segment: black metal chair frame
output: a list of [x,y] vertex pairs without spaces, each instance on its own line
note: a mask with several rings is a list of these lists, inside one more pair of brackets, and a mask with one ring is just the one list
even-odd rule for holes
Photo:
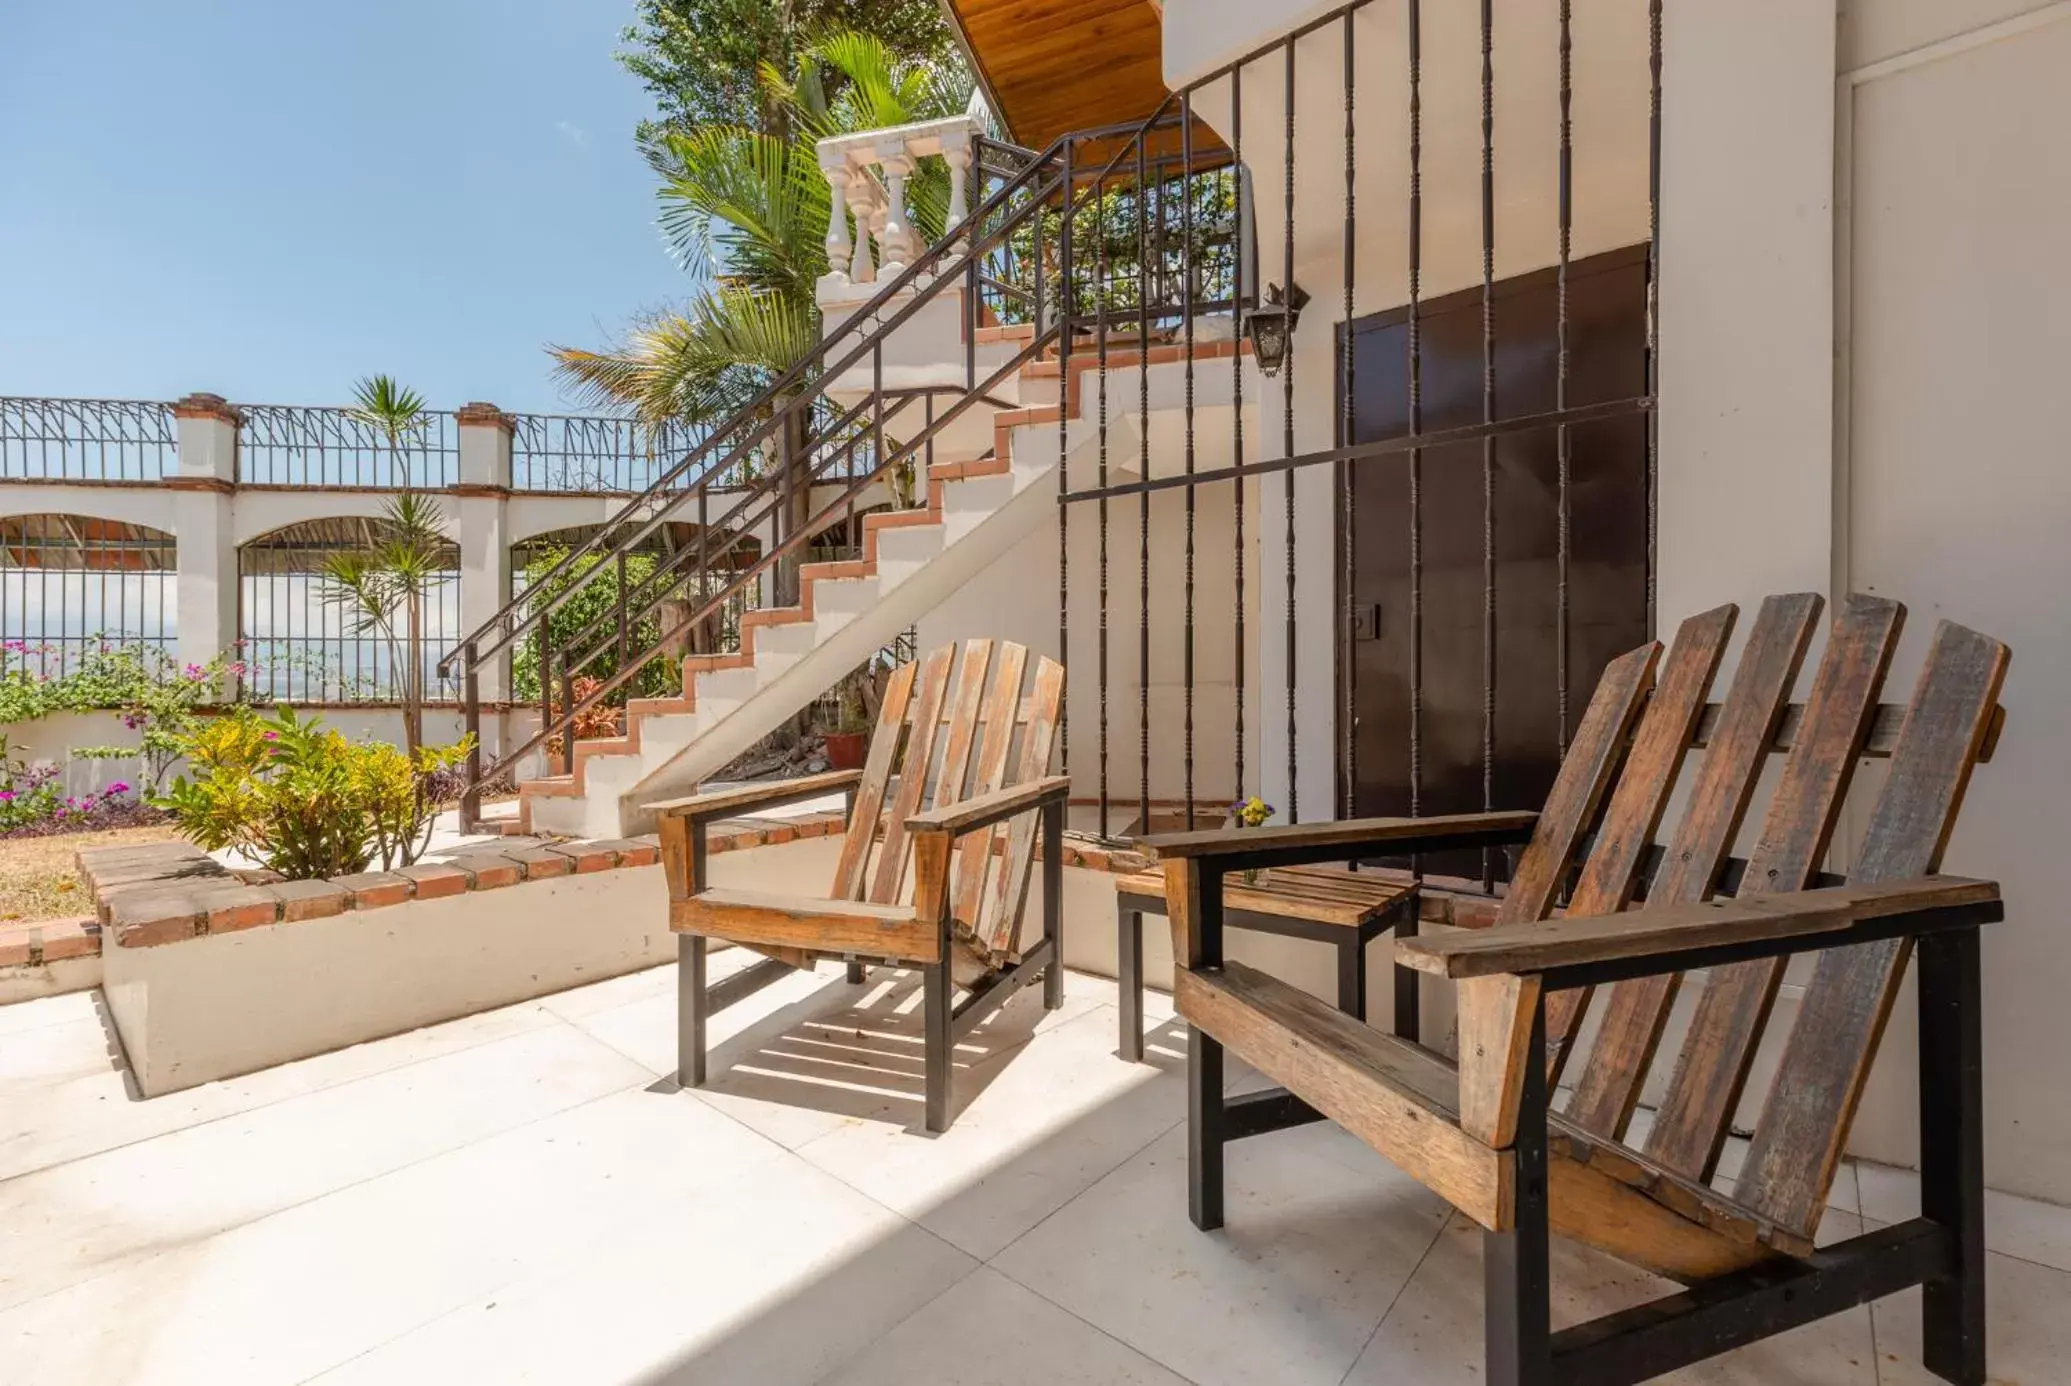
[[[949,1129],[954,1044],[994,1013],[1024,987],[1041,980],[1046,1010],[1056,1010],[1063,1005],[1062,932],[1062,854],[1064,803],[1061,794],[1040,804],[1040,862],[1043,886],[1042,937],[1015,964],[985,979],[958,1004],[952,972],[952,921],[945,912],[938,925],[938,963],[922,965],[898,959],[846,956],[845,980],[850,985],[862,984],[871,963],[920,968],[924,979],[925,1129],[936,1134]],[[708,939],[701,934],[679,934],[678,1011],[678,1083],[687,1088],[703,1086],[707,1075],[706,1028],[708,1017],[798,970],[780,959],[768,958],[714,984],[707,981]],[[685,813],[690,848],[689,879],[694,894],[708,885],[707,833],[711,823],[743,812],[739,805],[713,814]],[[754,806],[762,810],[824,795],[822,787],[793,790],[779,783]],[[853,821],[856,792],[853,785],[844,791],[845,819]],[[988,826],[1005,814],[972,827]]]
[[[1516,1225],[1508,1232],[1483,1231],[1486,1356],[1489,1386],[1629,1386],[1905,1290],[1922,1286],[1923,1364],[1936,1375],[1959,1386],[1986,1386],[1986,1362],[1980,926],[2004,918],[1996,902],[1895,914],[1835,932],[1573,965],[1545,971],[1533,1022],[1517,1124]],[[1922,1215],[1841,1242],[1801,1259],[1779,1259],[1556,1332],[1551,1328],[1551,1300],[1545,997],[1558,991],[1906,937],[1914,938],[1918,1010]],[[1232,1141],[1325,1118],[1283,1087],[1227,1097],[1223,1044],[1189,1027],[1189,1216],[1205,1232],[1223,1226],[1224,1147]],[[1204,859],[1199,926],[1202,967],[1221,966],[1225,921],[1220,878],[1228,870],[1269,863],[1233,856]]]
[[[1419,890],[1412,888],[1378,914],[1355,928],[1245,910],[1224,909],[1224,924],[1229,928],[1325,943],[1336,951],[1337,1008],[1364,1021],[1367,1013],[1366,945],[1385,934],[1407,937],[1417,934]],[[1146,914],[1167,915],[1166,896],[1136,893],[1117,887],[1117,939],[1120,1016],[1118,1049],[1123,1058],[1140,1063],[1144,1058],[1142,922]],[[1417,1040],[1420,1035],[1419,973],[1394,963],[1393,1033],[1404,1039]]]

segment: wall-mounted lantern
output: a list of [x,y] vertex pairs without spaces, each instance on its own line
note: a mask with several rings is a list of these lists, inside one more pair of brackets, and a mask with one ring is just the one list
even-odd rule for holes
[[1263,303],[1246,314],[1245,325],[1255,359],[1264,375],[1269,378],[1276,377],[1283,366],[1300,313],[1310,297],[1299,285],[1292,285],[1285,295],[1278,284],[1269,284],[1265,290]]

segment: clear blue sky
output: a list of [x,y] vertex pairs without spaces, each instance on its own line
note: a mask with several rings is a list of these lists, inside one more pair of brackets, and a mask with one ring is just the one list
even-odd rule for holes
[[614,60],[629,0],[0,0],[0,394],[164,398],[206,389],[243,402],[342,403],[355,377],[385,370],[419,389],[436,408],[482,398],[516,411],[563,408],[542,343],[599,344],[636,310],[680,298],[686,283],[655,231],[654,180],[632,146],[632,126],[649,111],[645,92]]

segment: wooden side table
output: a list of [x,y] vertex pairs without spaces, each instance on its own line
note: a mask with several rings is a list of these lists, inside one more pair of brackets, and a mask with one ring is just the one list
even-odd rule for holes
[[[1337,950],[1338,1009],[1364,1020],[1366,1011],[1365,945],[1383,933],[1415,934],[1418,920],[1418,887],[1412,882],[1325,865],[1266,870],[1256,884],[1246,884],[1239,875],[1224,878],[1224,927],[1329,943]],[[1142,935],[1144,914],[1167,914],[1163,873],[1154,869],[1120,877],[1117,882],[1120,1003],[1120,1052],[1124,1058],[1141,1062],[1144,1053]],[[1395,1034],[1413,1041],[1419,1037],[1417,973],[1398,967],[1395,972]]]

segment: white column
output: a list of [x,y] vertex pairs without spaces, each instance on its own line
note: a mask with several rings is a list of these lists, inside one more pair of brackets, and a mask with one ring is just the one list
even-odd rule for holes
[[887,191],[887,201],[882,246],[886,262],[879,267],[887,278],[894,277],[913,261],[918,252],[914,234],[908,224],[905,203],[905,184],[914,169],[914,162],[906,153],[902,142],[878,146],[879,161],[884,173]]
[[[461,481],[454,494],[456,534],[461,556],[460,601],[460,634],[469,633],[494,616],[510,597],[510,547],[507,510],[512,476],[512,420],[494,405],[475,401],[456,411]],[[478,696],[485,703],[506,701],[509,688],[509,650],[488,659],[478,671]],[[484,736],[491,735],[490,719],[484,719]]]
[[845,297],[851,280],[847,270],[853,251],[848,222],[848,192],[851,176],[845,159],[837,152],[830,158],[823,155],[820,164],[830,190],[830,216],[825,242],[830,270],[816,282],[816,299],[821,302],[839,301]]
[[1672,5],[1664,30],[1662,128],[1659,285],[1658,609],[1660,634],[1667,639],[1682,618],[1730,600],[1741,604],[1745,624],[1763,594],[1829,588],[1832,562],[1834,462],[1834,260],[1835,0],[1753,0],[1721,7],[1686,1]]
[[[873,207],[866,214],[862,201],[856,204],[858,210],[855,248],[849,266],[849,279],[852,284],[874,283],[876,276],[870,243],[874,235],[880,236],[878,244],[882,247],[881,231],[883,212],[882,207]],[[871,177],[867,170],[855,170],[853,176],[866,179]]]
[[942,136],[942,155],[948,167],[950,179],[950,197],[945,234],[955,234],[969,215],[969,202],[967,188],[968,175],[972,161],[971,137],[968,131],[955,131]]
[[238,638],[239,578],[234,526],[238,413],[219,395],[195,392],[175,404],[179,470],[163,484],[170,493],[172,529],[177,538],[176,649],[182,663],[204,664],[229,649]]

